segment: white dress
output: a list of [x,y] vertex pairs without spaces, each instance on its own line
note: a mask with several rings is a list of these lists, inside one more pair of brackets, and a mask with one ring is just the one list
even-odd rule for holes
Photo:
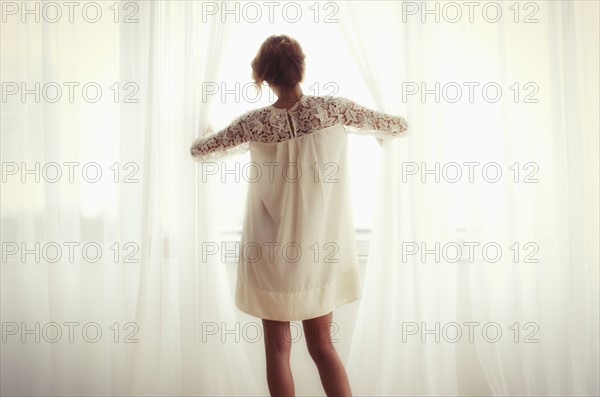
[[209,161],[234,153],[250,151],[251,163],[246,208],[240,245],[235,301],[237,307],[242,311],[258,318],[282,321],[295,321],[319,317],[342,305],[361,298],[362,290],[356,250],[349,181],[347,153],[347,132],[367,134],[382,138],[404,136],[408,128],[405,118],[371,110],[343,97],[320,97],[304,95],[288,110],[269,106],[246,112],[237,118],[226,128],[213,135],[195,140],[190,152],[196,161]]

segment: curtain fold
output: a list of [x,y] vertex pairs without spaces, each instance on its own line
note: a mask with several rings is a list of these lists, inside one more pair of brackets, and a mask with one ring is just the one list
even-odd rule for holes
[[[148,101],[145,113],[149,119],[142,130],[145,168],[143,202],[148,205],[141,208],[139,228],[140,239],[146,243],[141,250],[142,262],[135,320],[143,331],[143,339],[134,345],[130,367],[133,372],[127,393],[139,395],[189,394],[217,395],[259,394],[243,344],[229,341],[239,337],[239,328],[226,268],[219,255],[206,256],[207,246],[221,248],[217,217],[222,213],[216,192],[219,186],[209,181],[203,184],[202,168],[190,161],[189,148],[193,139],[203,134],[210,122],[209,112],[214,100],[210,96],[205,103],[203,97],[204,83],[217,81],[222,58],[220,50],[225,45],[231,26],[215,22],[198,23],[202,18],[201,4],[159,2],[147,4],[144,20],[148,23],[135,25],[141,41],[130,43],[128,35],[123,37],[125,47],[139,46],[142,54],[134,54],[130,58],[142,56],[139,73],[147,76]],[[226,344],[221,339],[233,330]],[[190,90],[190,81],[198,85],[196,90]],[[236,383],[231,381],[231,373],[237,373]],[[138,114],[122,114],[125,120]]]
[[[442,230],[428,228],[418,229],[416,225],[418,217],[415,213],[420,197],[415,200],[412,186],[402,182],[402,164],[419,160],[413,140],[420,132],[419,115],[411,106],[402,104],[402,82],[409,79],[409,65],[417,65],[421,59],[418,52],[412,52],[418,47],[405,38],[415,31],[415,37],[420,37],[420,30],[407,28],[395,22],[402,13],[402,4],[398,3],[379,8],[361,2],[345,4],[343,16],[350,23],[339,25],[357,64],[362,65],[361,73],[373,102],[380,111],[409,118],[409,139],[397,139],[384,141],[379,169],[378,187],[368,261],[365,274],[364,297],[360,306],[348,364],[349,377],[355,382],[353,390],[359,395],[433,395],[437,394],[458,395],[454,346],[437,343],[415,343],[414,339],[427,330],[421,329],[422,321],[427,322],[426,329],[434,329],[437,322],[454,318],[456,314],[455,289],[446,282],[456,277],[454,273],[436,264],[425,266],[412,266],[402,263],[402,242],[415,241],[417,235],[441,236]],[[367,343],[373,336],[375,326],[377,330],[377,344]],[[407,335],[416,328],[419,332],[408,339]],[[381,367],[373,366],[374,362],[387,363]],[[380,21],[375,26],[371,21]],[[436,298],[443,295],[444,301]]]

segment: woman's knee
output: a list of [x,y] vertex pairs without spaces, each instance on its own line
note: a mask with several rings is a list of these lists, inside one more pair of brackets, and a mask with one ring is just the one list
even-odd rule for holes
[[332,322],[332,313],[313,319],[303,321],[306,341],[309,353],[315,362],[326,360],[337,354],[330,335],[330,330]]
[[289,322],[283,322],[263,319],[263,324],[265,343],[267,353],[274,354],[289,354],[291,349],[291,335]]
[[337,353],[336,349],[331,341],[318,341],[307,339],[307,345],[309,353],[314,362],[318,363],[321,362],[326,362],[336,357]]

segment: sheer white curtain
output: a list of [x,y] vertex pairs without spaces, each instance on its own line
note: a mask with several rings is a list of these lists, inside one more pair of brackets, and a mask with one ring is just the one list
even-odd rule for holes
[[[207,176],[189,157],[189,144],[210,124],[219,129],[240,112],[270,103],[266,90],[256,102],[243,86],[251,81],[249,63],[264,38],[273,33],[287,33],[299,40],[308,56],[304,93],[343,95],[382,111],[404,115],[411,126],[410,138],[386,141],[381,151],[374,141],[352,136],[351,156],[357,181],[376,172],[378,190],[354,199],[361,224],[374,214],[368,263],[364,270],[364,299],[335,311],[337,348],[346,365],[355,395],[598,395],[598,380],[598,6],[595,2],[518,3],[519,23],[514,23],[516,5],[501,3],[503,17],[497,24],[484,21],[478,8],[473,22],[456,22],[420,20],[421,2],[281,2],[269,22],[267,5],[258,2],[263,19],[255,23],[254,9],[239,2],[141,2],[98,3],[103,17],[95,24],[83,19],[77,7],[74,24],[65,21],[68,9],[62,5],[63,19],[52,23],[53,2],[28,2],[27,7],[45,12],[38,24],[31,16],[21,22],[22,3],[4,3],[1,42],[2,140],[1,395],[267,395],[260,321],[238,311],[233,304],[235,263],[206,253],[207,246],[223,249],[224,234],[239,226],[244,206],[244,180],[228,184]],[[295,325],[292,364],[298,395],[323,395],[318,375]],[[482,99],[480,88],[490,81],[502,87],[502,99],[494,103]],[[480,254],[484,243],[495,243],[502,248],[501,260],[490,264]],[[484,181],[480,169],[492,162],[499,164],[503,177],[496,183]],[[422,83],[430,90],[437,81],[448,89],[438,104],[430,93],[421,101]],[[441,257],[402,254],[411,248],[433,250],[439,241]],[[85,83],[91,83],[87,96],[100,86],[103,96],[95,103],[81,93]],[[39,102],[32,93],[21,99],[21,82],[29,89],[41,82]],[[454,81],[462,88],[463,98],[454,104],[450,100]],[[440,182],[430,173],[422,183],[420,171],[433,169],[440,162]],[[249,159],[247,153],[227,160],[228,169]],[[464,162],[479,162],[470,184]],[[484,324],[490,339],[499,328],[503,338],[495,343],[481,336]],[[452,184],[455,167],[443,167],[454,162],[461,166],[462,179]],[[476,82],[474,102],[469,103],[467,82]],[[68,82],[76,82],[74,101],[68,101]],[[55,82],[62,88],[62,99],[53,103]],[[236,96],[219,94],[241,82]],[[469,343],[467,322],[478,323]],[[462,331],[460,342],[453,343],[456,322]],[[520,23],[530,13],[540,21],[532,24]],[[402,98],[403,91],[417,87],[419,93]],[[471,264],[466,244],[476,243]],[[453,264],[456,244],[464,256]],[[522,183],[534,170],[537,183]],[[368,185],[352,184],[356,193]],[[361,208],[373,199],[375,208]],[[523,100],[530,93],[536,104]]]
[[[398,395],[589,395],[598,394],[598,120],[598,52],[588,37],[598,37],[598,5],[585,2],[496,3],[503,17],[493,24],[476,13],[474,23],[448,23],[454,9],[441,3],[429,3],[426,10],[438,10],[441,17],[437,24],[432,13],[421,20],[425,10],[415,3],[376,4],[350,3],[343,8],[348,25],[340,24],[374,102],[387,113],[406,113],[412,130],[411,139],[385,142],[370,255],[365,276],[365,297],[360,306],[348,366],[355,394]],[[490,84],[503,88],[501,100],[482,100],[481,90],[475,89],[473,104],[467,100],[466,83]],[[481,169],[502,170],[502,178],[495,182],[495,171],[483,179]],[[468,183],[468,162],[476,163],[473,183]],[[423,88],[433,91],[439,82],[439,100],[431,92],[422,98]],[[462,98],[456,101],[455,86],[462,88]],[[523,24],[526,14],[539,21]],[[414,86],[419,94],[402,97]],[[487,257],[481,248],[488,244]],[[470,260],[469,246],[475,247]]]
[[[207,126],[211,100],[202,101],[202,81],[215,81],[230,24],[203,22],[201,6],[192,2],[117,2],[118,18],[132,23],[114,23],[115,10],[107,3],[97,3],[104,18],[93,24],[75,14],[76,22],[38,23],[30,15],[28,23],[20,23],[21,9],[2,26],[2,81],[33,88],[36,81],[51,88],[55,81],[63,90],[62,100],[52,103],[45,99],[56,95],[49,89],[38,102],[31,94],[23,104],[19,93],[2,102],[2,162],[8,166],[2,189],[2,231],[3,253],[17,247],[19,252],[2,261],[2,395],[258,395],[266,389],[250,372],[251,366],[241,341],[221,342],[223,324],[231,331],[237,320],[226,269],[217,256],[202,257],[202,242],[214,244],[218,241],[218,203],[213,182],[201,183],[200,170],[189,155],[190,144]],[[101,100],[91,103],[81,98],[81,85],[88,83],[102,88]],[[98,263],[82,258],[82,245],[92,243],[88,256],[94,256],[96,246],[103,250]],[[36,182],[34,173],[21,182],[21,169],[34,169],[36,161],[41,178]],[[73,104],[68,99],[65,82],[79,83]],[[69,182],[67,162],[78,162],[73,183]],[[80,169],[92,163],[90,177],[83,181]],[[21,243],[28,249],[42,253],[20,257]],[[56,245],[63,250],[58,261],[53,261]],[[98,182],[91,181],[96,169],[103,174]],[[68,257],[69,246],[74,246],[74,261]],[[54,182],[56,169],[62,170],[62,177]],[[48,10],[43,3],[36,2],[39,11]],[[27,9],[36,10],[33,1]]]
[[[205,247],[218,245],[218,198],[211,180],[201,184],[201,169],[189,161],[189,143],[206,129],[212,104],[211,96],[204,98],[202,83],[216,81],[218,71],[222,63],[221,48],[226,45],[231,25],[207,21],[203,23],[202,8],[191,2],[151,2],[140,4],[140,22],[118,36],[123,53],[122,65],[137,65],[124,79],[141,78],[146,91],[144,109],[137,112],[121,112],[121,119],[136,130],[142,141],[129,147],[130,153],[141,152],[145,172],[140,202],[128,204],[140,212],[137,222],[142,258],[136,304],[135,318],[140,327],[140,342],[134,343],[127,394],[147,395],[215,393],[226,395],[243,393],[258,394],[259,390],[250,371],[250,366],[242,343],[221,343],[222,327],[231,330],[237,319],[225,267],[216,255],[207,256]],[[236,382],[231,382],[231,373],[237,374]],[[129,130],[121,129],[123,135]]]

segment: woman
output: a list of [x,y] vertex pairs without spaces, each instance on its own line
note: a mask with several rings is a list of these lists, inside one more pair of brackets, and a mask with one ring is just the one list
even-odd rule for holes
[[307,96],[300,88],[305,68],[303,51],[297,41],[286,35],[272,35],[265,40],[251,64],[253,79],[259,91],[263,82],[267,82],[278,98],[272,105],[244,113],[217,134],[196,140],[191,147],[191,154],[195,160],[205,161],[248,150],[257,171],[248,187],[248,196],[242,235],[241,253],[237,271],[236,306],[244,312],[262,319],[264,330],[268,388],[273,396],[294,396],[294,384],[289,362],[291,348],[290,321],[302,321],[309,353],[317,365],[323,387],[328,396],[351,396],[351,390],[344,367],[331,341],[329,327],[335,307],[360,299],[362,293],[355,244],[347,163],[347,132],[370,134],[379,139],[404,136],[408,127],[404,118],[373,111],[344,98]]

